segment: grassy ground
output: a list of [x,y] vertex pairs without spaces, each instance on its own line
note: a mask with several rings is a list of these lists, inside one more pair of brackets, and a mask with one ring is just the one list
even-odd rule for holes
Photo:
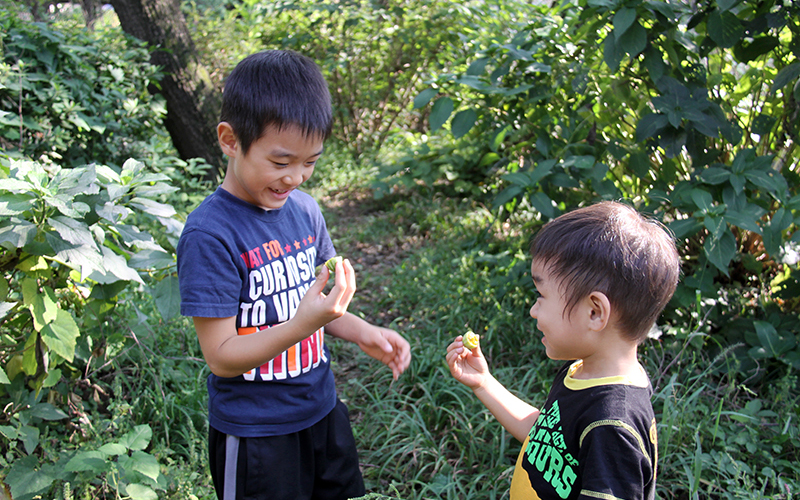
[[[478,203],[404,192],[378,201],[354,179],[329,185],[349,188],[322,188],[324,181],[312,189],[322,206],[338,252],[352,260],[358,273],[358,289],[350,310],[372,322],[398,330],[412,343],[413,363],[398,381],[392,381],[391,372],[350,343],[329,340],[340,397],[349,405],[370,499],[506,499],[519,443],[506,433],[470,391],[452,379],[444,362],[444,350],[453,337],[469,328],[483,335],[482,346],[495,376],[515,393],[535,405],[542,404],[558,363],[547,359],[528,312],[533,299],[525,250],[529,235],[520,232],[521,223],[500,224]],[[640,356],[655,385],[654,405],[659,423],[659,498],[684,500],[707,498],[790,498],[800,484],[797,377],[790,369],[766,365],[757,379],[742,375],[741,346],[702,336],[694,325],[675,329],[645,345]],[[168,335],[155,328],[133,328],[143,341],[113,375],[128,382],[108,381],[116,394],[129,394],[125,402],[113,402],[114,419],[145,419],[154,429],[153,452],[168,469],[170,498],[213,499],[205,454],[205,369],[189,321],[175,320]],[[690,317],[703,316],[699,308]]]
[[[528,312],[532,299],[525,251],[528,235],[521,234],[511,225],[497,224],[479,203],[407,194],[378,203],[366,192],[350,191],[321,196],[338,251],[353,260],[359,273],[359,290],[350,309],[378,324],[397,329],[411,341],[414,357],[410,369],[395,383],[388,372],[351,345],[332,342],[340,395],[350,406],[368,488],[373,498],[430,499],[505,499],[519,443],[507,434],[471,393],[451,378],[444,362],[444,350],[453,337],[469,328],[484,334],[482,345],[496,377],[514,392],[535,405],[541,404],[558,363],[547,359]],[[659,498],[789,498],[798,488],[797,378],[790,370],[772,366],[770,383],[740,376],[741,345],[732,344],[703,349],[699,332],[673,328],[667,335],[644,344],[640,358],[653,379],[660,444]]]

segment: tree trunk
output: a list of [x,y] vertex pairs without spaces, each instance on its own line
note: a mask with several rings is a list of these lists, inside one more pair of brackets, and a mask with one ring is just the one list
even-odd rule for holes
[[165,126],[181,159],[203,158],[213,167],[206,177],[213,180],[218,168],[224,167],[222,154],[218,146],[216,132],[221,96],[214,88],[205,69],[199,60],[178,0],[110,0],[125,32],[148,43],[154,50],[151,57],[151,62],[161,67],[164,74],[159,91],[165,98],[167,105],[167,114]]

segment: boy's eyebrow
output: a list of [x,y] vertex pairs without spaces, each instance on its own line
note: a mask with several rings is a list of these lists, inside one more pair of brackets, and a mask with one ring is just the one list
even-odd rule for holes
[[[297,157],[294,153],[280,148],[272,150],[269,154],[272,156],[279,157]],[[321,156],[324,151],[324,145],[320,151],[310,156]]]

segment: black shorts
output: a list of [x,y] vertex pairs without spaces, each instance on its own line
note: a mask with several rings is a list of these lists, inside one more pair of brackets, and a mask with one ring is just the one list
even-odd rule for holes
[[335,408],[319,422],[310,428],[287,435],[252,438],[241,438],[227,435],[209,427],[209,457],[211,473],[218,499],[223,500],[343,500],[366,495],[347,407],[338,399]]

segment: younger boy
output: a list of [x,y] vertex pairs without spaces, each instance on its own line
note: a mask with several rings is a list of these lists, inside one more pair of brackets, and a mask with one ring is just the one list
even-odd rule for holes
[[327,294],[323,293],[330,274],[325,265],[315,279],[315,268],[336,254],[317,202],[297,188],[311,176],[331,130],[332,111],[327,85],[317,65],[309,59],[291,51],[264,51],[242,60],[226,80],[217,139],[229,162],[222,185],[189,215],[177,248],[182,314],[192,317],[208,367],[210,468],[217,495],[221,500],[264,499],[346,499],[365,495],[347,409],[337,397],[324,333],[357,343],[364,352],[390,366],[396,379],[410,364],[410,345],[394,330],[377,327],[345,311],[356,289],[354,271],[348,259],[336,264],[334,284]]
[[543,408],[537,409],[516,397],[491,376],[480,346],[467,351],[460,335],[448,346],[446,358],[453,377],[468,386],[510,433],[523,443],[511,483],[511,499],[654,499],[657,462],[656,424],[651,403],[652,388],[647,375],[637,359],[637,347],[645,338],[675,290],[681,267],[673,239],[657,222],[648,220],[626,205],[616,202],[603,202],[564,214],[545,225],[531,244],[532,261],[531,274],[539,295],[529,314],[536,320],[548,358],[567,361],[558,373]]

